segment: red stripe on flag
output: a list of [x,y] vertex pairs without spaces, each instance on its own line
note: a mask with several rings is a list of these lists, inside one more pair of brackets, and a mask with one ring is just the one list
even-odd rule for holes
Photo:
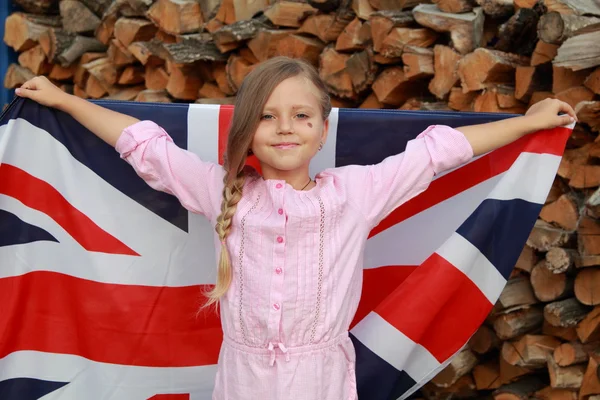
[[139,256],[136,252],[95,224],[91,219],[71,205],[58,191],[49,184],[12,165],[6,164],[0,164],[0,193],[13,197],[29,207],[45,213],[64,229],[86,250],[105,253],[131,255]]
[[15,351],[25,350],[78,355],[94,361],[114,364],[159,367],[174,367],[212,365],[217,363],[222,337],[219,317],[212,308],[196,316],[201,299],[200,286],[177,287],[160,287],[108,284],[81,279],[53,272],[36,271],[24,275],[0,279],[0,303],[3,307],[0,316],[0,327],[9,327],[0,337],[0,359]]
[[509,145],[496,150],[476,160],[433,181],[427,190],[403,204],[395,210],[375,228],[371,232],[368,237],[372,237],[392,226],[397,224],[482,182],[507,171],[515,161],[520,154],[524,152],[542,154],[562,155],[563,150],[571,130],[566,128],[557,128],[550,131],[545,131],[521,138]]
[[423,346],[440,362],[445,361],[463,346],[483,322],[491,310],[493,306],[479,289],[469,278],[435,252],[405,280],[394,293],[388,297],[374,310],[382,317],[413,341]]
[[363,281],[361,297],[356,314],[350,326],[351,329],[381,302],[397,288],[417,267],[415,266],[384,266],[376,268],[363,270]]
[[189,400],[190,398],[189,394],[157,394],[147,400]]
[[[226,150],[228,138],[228,135],[234,108],[230,105],[222,105],[220,108],[219,115],[218,150],[219,163],[223,165],[224,161],[224,157]],[[259,174],[262,172],[258,158],[253,155],[247,158],[246,165],[252,166]]]

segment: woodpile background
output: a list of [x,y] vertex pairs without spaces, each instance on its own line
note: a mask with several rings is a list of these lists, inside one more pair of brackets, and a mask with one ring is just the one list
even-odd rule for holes
[[593,0],[189,0],[13,0],[26,11],[14,13],[5,21],[5,43],[19,52],[18,64],[11,65],[3,84],[13,89],[37,74],[47,75],[67,91],[82,97],[161,102],[231,103],[245,75],[259,62],[275,55],[301,56],[317,66],[330,91],[334,106],[523,113],[529,105],[551,96],[563,100],[575,107],[581,122],[574,130],[551,192],[507,286],[485,324],[452,363],[417,394],[422,398],[569,399],[600,400],[600,145],[600,2]]

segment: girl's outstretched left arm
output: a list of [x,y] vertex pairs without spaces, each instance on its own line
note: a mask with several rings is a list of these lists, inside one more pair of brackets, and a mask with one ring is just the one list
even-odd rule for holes
[[489,123],[459,127],[456,129],[464,134],[471,145],[475,156],[488,152],[508,144],[527,134],[546,129],[551,129],[560,126],[565,126],[576,121],[577,117],[572,107],[568,104],[562,101],[555,99],[546,99],[530,107],[524,116],[515,117]]

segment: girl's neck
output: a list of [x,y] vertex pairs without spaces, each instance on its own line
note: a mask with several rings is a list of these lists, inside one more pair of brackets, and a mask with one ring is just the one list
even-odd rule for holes
[[313,187],[314,185],[311,177],[309,176],[308,169],[304,170],[288,171],[275,170],[271,168],[262,166],[262,173],[264,180],[283,180],[291,186],[296,190],[307,190]]

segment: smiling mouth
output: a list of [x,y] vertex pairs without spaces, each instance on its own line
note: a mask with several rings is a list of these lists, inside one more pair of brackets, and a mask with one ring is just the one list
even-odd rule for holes
[[298,146],[298,144],[294,143],[283,143],[275,145],[272,146],[278,149],[282,149],[282,150],[294,148]]

